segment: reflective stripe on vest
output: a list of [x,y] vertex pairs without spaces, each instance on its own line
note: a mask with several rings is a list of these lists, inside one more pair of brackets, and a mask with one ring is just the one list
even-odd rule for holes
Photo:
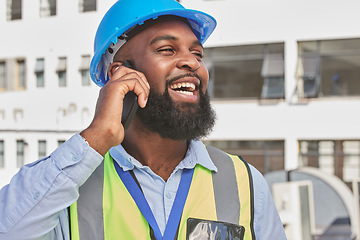
[[[111,156],[107,152],[103,162],[79,190],[81,196],[70,208],[70,227],[72,240],[95,239],[150,239],[150,227],[142,215],[128,191],[117,174]],[[207,147],[211,159],[218,168],[218,172],[212,172],[200,165],[196,165],[193,178],[183,212],[179,227],[178,239],[186,239],[186,222],[189,217],[194,218],[226,222],[245,226],[245,240],[255,239],[253,228],[253,201],[252,180],[248,164],[239,158],[212,147]]]

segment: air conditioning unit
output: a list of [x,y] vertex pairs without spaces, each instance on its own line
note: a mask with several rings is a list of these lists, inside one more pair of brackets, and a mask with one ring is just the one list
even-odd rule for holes
[[315,217],[314,210],[313,187],[311,181],[296,181],[292,182],[288,182],[276,183],[272,185],[273,195],[274,201],[279,213],[281,219],[284,226],[286,236],[288,240],[312,240],[312,237],[315,233]]

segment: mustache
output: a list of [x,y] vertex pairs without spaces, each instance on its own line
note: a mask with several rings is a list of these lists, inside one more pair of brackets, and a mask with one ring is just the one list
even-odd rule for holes
[[195,77],[199,79],[201,84],[202,82],[202,80],[198,74],[194,73],[187,73],[185,74],[179,75],[172,78],[166,81],[166,85],[169,85],[178,80],[182,78],[189,77]]

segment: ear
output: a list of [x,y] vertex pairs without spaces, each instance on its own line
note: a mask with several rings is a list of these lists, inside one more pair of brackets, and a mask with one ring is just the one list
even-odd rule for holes
[[109,78],[111,78],[119,67],[122,65],[122,62],[114,62],[113,64],[112,62],[109,66],[108,70],[108,74]]

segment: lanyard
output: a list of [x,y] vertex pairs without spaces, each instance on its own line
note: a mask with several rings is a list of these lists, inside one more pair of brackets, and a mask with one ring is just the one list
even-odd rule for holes
[[193,175],[194,169],[183,169],[183,171],[177,192],[164,233],[163,237],[161,233],[157,223],[148,203],[144,195],[132,176],[129,171],[125,171],[119,166],[115,160],[114,161],[115,168],[119,176],[129,192],[136,203],[139,209],[153,230],[156,240],[169,239],[174,239],[179,225],[182,213],[186,200],[192,179]]

